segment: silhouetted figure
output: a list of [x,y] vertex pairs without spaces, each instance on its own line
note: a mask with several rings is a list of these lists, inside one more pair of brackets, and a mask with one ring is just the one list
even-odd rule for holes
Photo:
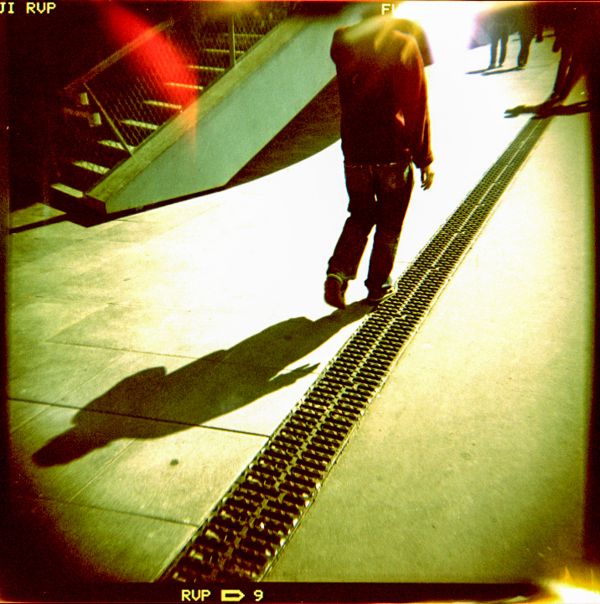
[[591,31],[586,18],[587,11],[585,6],[576,4],[571,5],[562,3],[552,11],[551,18],[555,33],[555,41],[553,47],[554,52],[560,51],[561,55],[552,92],[541,108],[542,113],[549,110],[555,105],[563,102],[568,96],[576,83],[584,73],[585,56],[588,45],[587,36],[597,34]]
[[549,15],[551,11],[550,3],[542,2],[535,2],[532,9],[534,17],[535,35],[536,44],[544,41],[544,31],[551,26]]
[[[506,58],[508,38],[510,33],[510,25],[506,11],[498,10],[486,14],[483,18],[483,26],[489,37],[490,41],[490,61],[488,69],[492,69],[502,66]],[[500,51],[498,56],[498,46]]]
[[[325,301],[335,307],[344,308],[348,281],[354,279],[371,230],[376,227],[367,280],[368,303],[376,304],[393,291],[390,276],[394,262],[402,225],[413,187],[413,163],[421,170],[421,186],[426,190],[432,185],[433,173],[430,168],[433,159],[430,147],[430,129],[423,56],[430,60],[424,36],[406,35],[407,22],[384,17],[375,17],[335,32],[331,49],[331,56],[336,65],[341,107],[341,135],[347,191],[349,196],[348,216],[329,263],[325,288]],[[424,49],[422,56],[418,44],[419,39]]]
[[511,12],[511,21],[515,29],[519,33],[520,47],[517,62],[518,68],[524,68],[528,61],[530,51],[530,47],[533,40],[539,33],[536,26],[536,18],[535,9],[532,4],[525,4],[512,7]]

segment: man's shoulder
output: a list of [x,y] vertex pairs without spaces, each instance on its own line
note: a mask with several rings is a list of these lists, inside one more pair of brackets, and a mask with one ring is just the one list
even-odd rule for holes
[[396,45],[400,46],[405,47],[410,50],[418,50],[418,45],[416,41],[412,35],[399,31],[395,30],[391,30],[389,34],[391,40],[393,40]]
[[407,67],[410,66],[422,65],[421,54],[418,44],[412,36],[398,31],[393,31],[389,33],[388,41],[386,45],[386,55],[393,65],[401,64]]
[[349,26],[343,26],[338,28],[334,31],[333,40],[334,42],[338,41],[338,42],[342,40],[344,36],[345,33],[349,30]]
[[347,54],[348,42],[346,38],[348,27],[341,27],[335,30],[332,41],[330,52],[332,58],[336,63],[341,60]]
[[407,35],[410,38],[411,50],[414,43],[419,51],[424,65],[427,66],[433,64],[433,59],[428,39],[426,34],[422,27],[413,21],[407,19],[395,18],[393,21],[393,27],[394,31]]

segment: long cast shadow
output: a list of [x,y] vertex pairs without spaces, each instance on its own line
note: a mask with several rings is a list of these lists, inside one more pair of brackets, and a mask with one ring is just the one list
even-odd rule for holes
[[300,366],[286,372],[286,368],[320,346],[345,326],[363,317],[368,311],[368,307],[360,302],[314,321],[304,317],[293,318],[271,326],[228,349],[211,353],[169,374],[164,367],[149,368],[126,378],[81,409],[74,417],[72,427],[46,444],[32,455],[34,463],[44,467],[68,463],[118,439],[150,439],[162,437],[198,425],[242,407],[266,395],[291,384],[315,370],[318,364]]
[[481,74],[484,76],[498,75],[522,70],[522,68],[518,67],[504,68],[497,68],[486,70]]
[[588,100],[565,105],[560,104],[549,106],[544,103],[536,105],[521,105],[511,108],[505,110],[505,118],[512,118],[524,114],[532,114],[541,118],[553,116],[557,116],[574,115],[591,111],[591,104]]

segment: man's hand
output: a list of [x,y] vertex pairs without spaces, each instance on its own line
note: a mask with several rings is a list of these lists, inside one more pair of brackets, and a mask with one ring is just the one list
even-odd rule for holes
[[431,165],[421,169],[421,188],[424,190],[428,190],[431,186],[433,182],[434,177],[434,173],[431,169]]

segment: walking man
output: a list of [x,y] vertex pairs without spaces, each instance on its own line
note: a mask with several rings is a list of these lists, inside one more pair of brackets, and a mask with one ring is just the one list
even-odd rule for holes
[[430,63],[428,48],[419,49],[417,39],[426,46],[425,37],[409,35],[406,21],[383,17],[373,17],[355,25],[335,31],[330,55],[336,65],[341,109],[341,136],[347,192],[349,197],[348,216],[329,262],[325,287],[325,300],[330,306],[345,308],[345,294],[349,280],[354,279],[371,230],[376,227],[366,283],[368,291],[367,302],[376,305],[394,291],[390,277],[392,271],[403,222],[413,187],[413,162],[420,171],[422,189],[429,189],[433,180],[429,117],[423,57]]

